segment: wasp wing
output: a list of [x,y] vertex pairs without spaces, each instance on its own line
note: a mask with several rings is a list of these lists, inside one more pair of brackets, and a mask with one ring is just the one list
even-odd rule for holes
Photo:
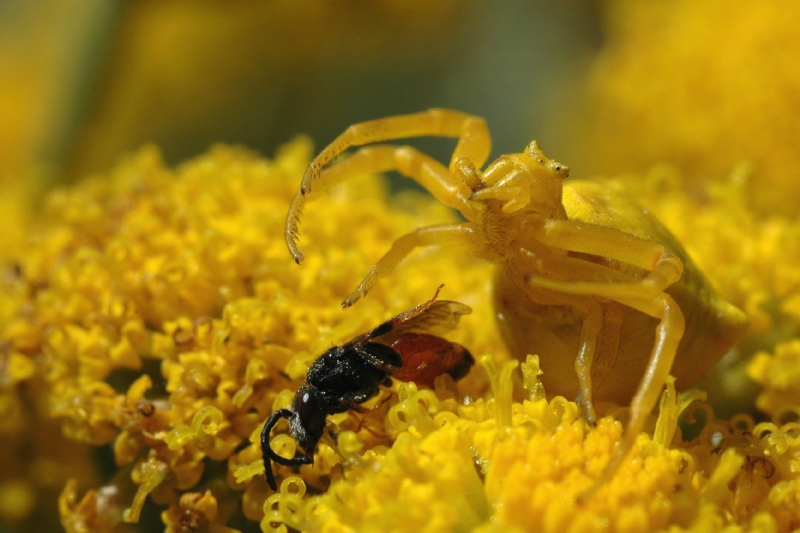
[[405,333],[428,333],[441,334],[455,329],[458,325],[461,316],[472,313],[472,309],[463,303],[445,300],[437,301],[437,296],[443,285],[440,285],[431,299],[386,321],[372,330],[353,339],[347,343],[345,347],[359,345],[374,339],[382,343],[390,343]]
[[389,343],[405,333],[425,333],[442,334],[457,328],[461,316],[472,313],[471,307],[459,302],[442,300],[442,301],[429,302],[406,312],[388,321],[393,326],[386,332],[375,336],[379,342]]

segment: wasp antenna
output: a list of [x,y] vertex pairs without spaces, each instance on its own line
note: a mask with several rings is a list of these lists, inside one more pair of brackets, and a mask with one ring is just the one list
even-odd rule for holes
[[270,433],[272,429],[281,418],[289,419],[294,416],[293,412],[287,409],[284,409],[273,412],[266,422],[262,431],[261,438],[262,456],[267,480],[270,487],[273,491],[277,491],[277,486],[270,459],[276,462],[283,464],[281,460],[286,460],[274,452],[269,445]]
[[431,300],[432,301],[436,300],[440,291],[446,285],[443,283],[441,284],[440,284],[436,290],[434,295]]

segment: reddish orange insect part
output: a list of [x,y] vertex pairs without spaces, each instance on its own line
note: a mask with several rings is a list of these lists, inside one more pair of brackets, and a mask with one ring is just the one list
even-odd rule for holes
[[403,367],[394,373],[393,377],[401,381],[412,382],[418,385],[432,387],[435,378],[442,374],[449,374],[455,381],[465,376],[474,363],[474,359],[468,350],[459,344],[450,342],[441,337],[425,334],[406,333],[389,345],[400,354],[403,361]]

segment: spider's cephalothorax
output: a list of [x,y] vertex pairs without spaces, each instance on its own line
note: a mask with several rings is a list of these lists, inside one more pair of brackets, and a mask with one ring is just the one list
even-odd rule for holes
[[[417,247],[455,245],[498,265],[494,282],[496,315],[507,345],[518,358],[538,353],[544,372],[542,380],[548,393],[577,397],[590,424],[595,420],[593,398],[630,403],[630,424],[600,483],[608,479],[619,466],[651,413],[670,373],[677,377],[677,386],[685,388],[697,381],[740,337],[748,325],[745,315],[720,297],[669,231],[655,218],[622,193],[591,181],[565,181],[569,169],[547,157],[534,140],[523,152],[501,156],[481,172],[492,146],[485,122],[481,118],[448,109],[432,109],[424,112],[369,121],[350,126],[315,158],[306,171],[287,218],[285,237],[290,252],[297,263],[304,259],[297,246],[299,220],[304,204],[344,179],[364,173],[394,170],[418,182],[439,200],[459,211],[467,222],[421,228],[398,238],[342,305],[347,308],[366,294],[380,279],[390,274],[401,260]],[[327,169],[326,164],[350,147],[416,136],[441,136],[459,138],[448,167],[411,147],[384,145],[364,147]]]

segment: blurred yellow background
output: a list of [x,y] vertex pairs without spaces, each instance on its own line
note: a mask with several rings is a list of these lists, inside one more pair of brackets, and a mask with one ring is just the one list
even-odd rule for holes
[[[115,1],[5,0],[0,2],[0,224],[6,229],[0,236],[0,259],[20,248],[22,228],[29,225],[41,189],[107,170],[117,158],[150,142],[157,145],[170,165],[201,153],[214,143],[240,144],[267,154],[298,133],[310,134],[318,146],[329,141],[349,124],[366,119],[436,107],[452,107],[486,117],[493,130],[495,155],[520,149],[534,136],[556,150],[565,145],[546,124],[563,121],[600,42],[596,6],[591,0],[487,2],[404,0],[296,0],[229,2],[213,1]],[[439,157],[448,157],[450,144],[420,144]]]
[[[800,335],[800,223],[797,216],[800,193],[800,4],[792,0],[666,0],[657,3],[634,0],[510,0],[506,2],[441,0],[318,0],[212,1],[0,0],[0,263],[13,265],[0,273],[14,278],[13,258],[35,230],[42,193],[109,170],[124,155],[152,142],[170,167],[203,153],[216,143],[239,144],[271,157],[277,147],[298,134],[310,135],[318,149],[354,122],[435,107],[449,107],[485,117],[493,137],[492,157],[520,150],[535,138],[550,156],[570,166],[572,177],[610,176],[662,219],[727,298],[746,310],[753,324],[751,334],[703,387],[734,412],[754,412],[753,383],[744,376],[745,358],[759,351],[750,375],[766,388],[758,407],[769,414],[798,401],[779,376],[796,374],[796,359],[800,343],[782,344]],[[51,509],[66,479],[44,478],[40,496],[11,483],[0,496],[2,516],[19,517],[15,528],[34,531],[53,526],[57,517],[36,511]],[[31,460],[59,435],[59,424],[49,421],[36,428],[12,428],[3,446]],[[413,143],[438,159],[448,160],[454,142],[421,138]],[[94,476],[86,465],[99,462],[66,446],[54,454],[72,459],[77,476]],[[38,391],[20,386],[20,398],[32,399]],[[37,460],[36,476],[50,470]],[[48,418],[41,412],[30,423]]]
[[15,1],[0,3],[0,96],[0,119],[4,125],[0,137],[0,175],[24,173],[33,164],[52,163],[62,180],[105,170],[120,155],[151,141],[159,146],[170,164],[202,152],[215,142],[237,143],[269,153],[278,145],[301,131],[323,144],[352,122],[433,107],[452,107],[486,117],[491,126],[498,153],[518,150],[535,135],[547,146],[547,121],[560,120],[599,43],[599,28],[593,2],[587,0],[490,3],[447,0],[433,3],[421,0],[220,2],[216,1],[84,2],[77,8],[70,2],[41,0],[32,4]]

